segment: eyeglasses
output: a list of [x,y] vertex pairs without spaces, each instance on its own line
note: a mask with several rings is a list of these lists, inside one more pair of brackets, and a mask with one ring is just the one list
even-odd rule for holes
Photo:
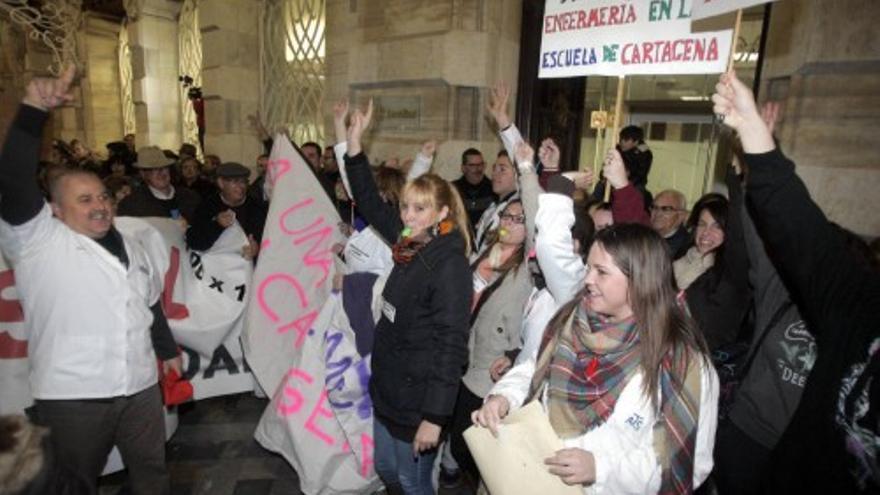
[[663,213],[671,213],[681,211],[684,211],[682,210],[673,206],[662,206],[652,205],[651,210],[656,212]]
[[505,221],[516,224],[524,224],[525,220],[525,216],[523,215],[502,214],[499,216],[500,220]]

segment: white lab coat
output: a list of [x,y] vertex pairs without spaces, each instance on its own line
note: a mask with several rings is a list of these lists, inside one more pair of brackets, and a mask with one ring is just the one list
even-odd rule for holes
[[[653,424],[662,420],[642,392],[642,373],[638,370],[624,388],[610,416],[603,424],[581,436],[565,439],[563,444],[568,448],[578,448],[591,452],[595,458],[596,482],[583,488],[586,494],[656,493],[660,487],[662,472],[653,445]],[[717,407],[719,387],[717,374],[710,363],[704,363],[701,369],[700,415],[697,428],[693,481],[695,489],[705,480],[713,468],[713,452],[717,422]],[[506,373],[488,394],[504,396],[509,402],[511,411],[521,407],[527,397],[536,362],[533,357],[523,361]],[[542,403],[546,409],[546,386],[542,393]]]
[[16,227],[0,221],[0,247],[15,269],[16,283],[26,320],[32,396],[37,399],[86,399],[133,395],[158,382],[157,362],[150,335],[153,318],[150,308],[158,299],[161,288],[157,286],[154,268],[137,241],[123,237],[130,264],[127,270],[118,259],[89,237],[76,233],[52,215],[47,203],[36,217]]

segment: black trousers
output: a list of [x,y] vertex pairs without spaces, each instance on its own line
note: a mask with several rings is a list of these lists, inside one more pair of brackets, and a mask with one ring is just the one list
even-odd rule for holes
[[461,382],[450,428],[450,448],[453,456],[461,469],[470,475],[471,479],[477,484],[480,479],[479,471],[463,437],[463,432],[472,425],[471,416],[472,412],[483,406],[483,399],[473,393]]
[[165,427],[162,402],[158,384],[131,396],[102,399],[76,400],[36,400],[34,421],[50,428],[50,436],[59,464],[88,481],[90,493],[96,493],[97,480],[114,445],[118,447],[128,472],[132,494],[166,494],[170,492],[170,480],[165,461]]
[[714,466],[712,477],[719,495],[754,494],[761,492],[762,482],[770,457],[770,450],[751,438],[729,420],[719,423],[714,450]]

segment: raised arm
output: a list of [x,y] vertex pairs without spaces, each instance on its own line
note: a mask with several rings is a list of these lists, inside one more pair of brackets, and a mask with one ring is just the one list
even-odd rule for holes
[[71,65],[58,79],[38,78],[33,80],[28,84],[25,95],[6,137],[0,156],[0,215],[4,221],[12,225],[21,225],[35,217],[43,207],[44,200],[36,180],[43,126],[51,110],[73,100],[70,88],[77,69]]
[[525,222],[526,232],[525,247],[526,257],[534,249],[535,245],[536,217],[538,209],[538,197],[542,191],[540,187],[533,163],[534,152],[529,144],[521,141],[517,146],[515,156],[516,162],[519,172],[519,179],[520,196],[526,223]]
[[366,113],[362,113],[359,109],[352,113],[347,133],[347,143],[348,151],[344,158],[354,199],[360,212],[377,232],[390,244],[396,243],[402,225],[399,215],[394,206],[385,203],[380,196],[366,156],[362,151],[361,142],[361,137],[364,131],[368,127],[372,114],[373,104],[370,100]]
[[811,302],[801,308],[809,321],[819,323],[813,327],[821,346],[823,331],[836,333],[846,329],[833,322],[851,321],[853,308],[876,311],[863,305],[863,296],[868,297],[871,292],[852,289],[865,284],[876,284],[876,279],[852,257],[839,230],[832,226],[822,211],[811,198],[806,186],[795,173],[793,164],[776,147],[770,130],[758,112],[751,91],[731,73],[722,76],[713,96],[714,111],[725,118],[723,122],[739,132],[749,169],[747,198],[754,214],[754,219],[769,251],[774,253],[781,273],[790,283],[789,287],[799,300]]
[[422,144],[419,154],[418,152],[407,174],[407,181],[413,180],[429,172],[437,149],[437,142],[433,140],[429,140]]
[[744,196],[740,179],[733,168],[729,166],[726,177],[729,194],[728,218],[725,237],[724,276],[731,280],[734,286],[741,288],[745,290],[748,284],[749,258],[744,237],[743,216]]
[[603,172],[613,189],[611,205],[612,209],[612,216],[615,223],[635,223],[650,226],[650,218],[644,206],[644,196],[628,179],[622,157],[616,149],[612,148],[607,152],[604,163]]
[[548,193],[540,195],[538,211],[536,217],[536,254],[548,288],[556,303],[560,305],[571,300],[583,286],[586,275],[586,267],[580,255],[575,251],[571,233],[575,220],[571,194],[574,190],[574,182],[561,175],[551,177],[548,186]]
[[342,99],[334,104],[333,108],[334,118],[334,126],[336,141],[333,147],[334,153],[339,169],[342,182],[348,196],[353,199],[353,196],[347,172],[344,157],[347,152],[347,131],[345,123],[346,117],[348,113],[349,104],[347,99]]
[[510,157],[514,156],[517,143],[523,141],[522,135],[518,129],[512,122],[507,112],[507,108],[510,95],[510,87],[502,81],[497,83],[494,87],[490,89],[489,98],[489,102],[486,108],[488,112],[493,118],[497,126],[505,149]]

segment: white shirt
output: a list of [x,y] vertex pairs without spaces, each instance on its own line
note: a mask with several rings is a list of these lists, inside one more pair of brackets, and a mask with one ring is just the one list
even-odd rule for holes
[[153,279],[154,269],[137,241],[123,237],[129,261],[128,269],[113,255],[89,237],[75,232],[53,216],[47,203],[38,215],[22,225],[12,226],[0,220],[0,247],[13,266],[28,333],[31,390],[35,399],[88,399],[132,395],[158,383],[157,360],[149,334],[153,318],[149,307],[158,300],[160,289]]
[[[566,448],[578,448],[591,452],[595,458],[596,482],[584,488],[584,494],[656,493],[660,488],[662,473],[653,445],[653,425],[662,419],[655,411],[647,397],[642,394],[642,373],[637,371],[623,389],[610,416],[604,423],[581,436],[562,440]],[[708,476],[713,467],[713,452],[717,422],[717,407],[719,388],[718,377],[710,363],[701,367],[701,383],[700,414],[698,422],[693,475],[694,488],[698,487]],[[487,396],[496,395],[504,396],[510,404],[511,411],[521,407],[528,393],[535,367],[535,358],[529,358],[513,367],[493,388]],[[542,403],[546,409],[546,385],[542,395]]]

